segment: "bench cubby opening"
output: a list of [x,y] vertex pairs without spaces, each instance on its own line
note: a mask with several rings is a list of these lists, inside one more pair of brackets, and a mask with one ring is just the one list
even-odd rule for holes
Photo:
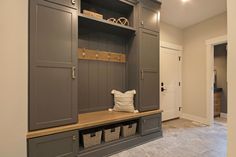
[[[139,119],[135,119],[133,120],[129,120],[121,122],[113,123],[99,126],[86,129],[80,130],[79,131],[79,151],[82,152],[86,151],[87,150],[97,149],[100,147],[104,147],[102,146],[107,145],[113,143],[119,142],[126,139],[130,138],[134,138],[137,136],[139,136],[138,125],[139,127]],[[100,138],[101,142],[98,143],[100,144],[96,144],[90,147],[84,147],[84,139],[83,135],[91,135],[91,138],[96,137],[94,136],[98,135],[98,132],[101,132],[102,134]],[[105,139],[104,131],[106,130],[110,130],[111,132],[116,131],[115,128],[119,128],[118,127],[120,128],[119,134],[119,138],[106,142]],[[125,126],[129,125],[132,124],[136,124],[135,133],[132,135],[124,137],[122,133],[122,127]]]

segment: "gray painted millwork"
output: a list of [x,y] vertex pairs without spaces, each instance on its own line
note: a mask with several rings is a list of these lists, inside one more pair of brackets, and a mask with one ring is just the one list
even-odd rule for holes
[[162,130],[161,125],[161,114],[156,114],[158,115],[154,115],[143,117],[140,119],[140,131],[141,135],[146,135],[151,134],[156,132],[160,132]]
[[[114,105],[113,96],[110,92],[114,89],[122,91],[125,91],[126,87],[126,64],[117,63],[109,62],[93,61],[85,60],[79,60],[78,67],[79,78],[78,81],[78,104],[79,112],[82,113],[102,110],[106,110]],[[106,51],[111,52],[121,53],[125,53],[127,48],[126,42],[126,38],[117,36],[106,33],[94,31],[90,31],[83,28],[79,29],[79,36],[78,47],[82,48]]]
[[[152,115],[143,117],[135,120],[135,121],[138,120],[137,132],[136,135],[124,138],[121,137],[119,140],[114,141],[100,144],[86,149],[82,148],[81,140],[78,136],[79,132],[101,130],[104,126],[94,126],[94,128],[88,128],[85,130],[78,130],[62,133],[42,137],[30,139],[28,141],[28,153],[29,153],[28,157],[69,157],[75,157],[78,153],[78,157],[100,157],[110,155],[116,153],[125,149],[133,147],[144,143],[154,139],[162,137],[161,113]],[[109,129],[109,126],[115,126],[115,124],[127,124],[124,122],[118,122],[113,124],[107,125],[105,127]]]
[[76,9],[77,9],[78,5],[78,0],[45,0],[47,1],[61,5],[69,7]]
[[[135,107],[141,111],[155,110],[159,108],[159,28],[159,23],[157,15],[160,8],[160,3],[149,1],[142,1],[133,7],[133,13],[131,13],[132,17],[130,20],[138,29],[134,35],[126,36],[108,33],[109,31],[104,28],[102,29],[90,29],[84,26],[84,21],[81,21],[82,25],[79,24],[79,47],[82,48],[101,50],[127,54],[128,64],[105,63],[94,61],[79,61],[79,77],[80,75],[78,90],[79,101],[78,104],[80,113],[102,110],[112,107],[113,101],[110,91],[113,89],[124,91],[134,89],[138,92],[135,98]],[[84,0],[82,4],[83,9],[88,9],[93,7],[102,12],[106,18],[111,16],[118,17],[122,15],[120,12],[115,12],[111,10],[102,9],[100,8],[109,6],[109,3],[104,4],[100,1],[88,0]],[[114,77],[108,72],[114,71]],[[125,15],[124,13],[129,11],[120,11]],[[102,92],[103,96],[99,96]]]
[[[159,109],[159,23],[157,16],[161,3],[155,0],[106,0],[102,1],[94,0],[75,0],[30,0],[30,10],[29,15],[30,19],[29,54],[29,131],[71,124],[77,122],[78,112],[83,113],[95,111],[105,110],[114,106],[113,97],[110,93],[112,89],[123,91],[134,89],[138,92],[135,98],[135,107],[140,111],[146,111]],[[28,141],[28,157],[73,157],[77,156],[82,157],[106,156],[160,137],[162,136],[161,119],[161,113],[140,118],[112,124],[102,125],[42,137],[30,139]],[[89,148],[83,148],[79,136],[84,131],[90,132],[95,130],[131,122],[134,120],[138,123],[136,136],[129,137],[106,143]],[[77,55],[78,47],[89,49],[127,54],[127,63],[120,63],[86,60],[78,60]],[[96,10],[103,14],[105,18],[123,16],[129,19],[130,23],[130,27],[120,26],[82,15],[82,9]]]
[[139,26],[140,28],[144,28],[149,30],[159,32],[159,28],[158,11],[160,11],[160,3],[154,2],[156,1],[148,0],[140,0],[139,7]]
[[52,127],[74,123],[76,123],[78,114],[77,107],[77,78],[72,79],[72,67],[77,68],[77,18],[77,11],[73,9],[51,3],[41,0],[30,0],[30,37],[29,41],[30,49],[29,53],[30,63],[30,67],[29,71],[30,75],[29,82],[30,86],[29,93],[29,129],[34,130]]
[[137,94],[135,100],[135,104],[137,108],[141,111],[146,111],[150,110],[159,109],[159,32],[158,34],[159,28],[159,22],[157,18],[157,14],[160,9],[160,3],[157,3],[150,0],[144,1],[141,0],[139,4],[136,6],[135,21],[138,27],[138,30],[135,37],[131,38],[130,45],[128,56],[128,89],[137,89]]
[[162,132],[155,132],[155,133],[144,136],[136,136],[128,138],[118,141],[110,142],[109,144],[105,145],[104,146],[99,148],[100,149],[95,149],[91,151],[87,151],[85,152],[79,153],[77,157],[99,157],[108,156],[131,148],[151,141],[162,137]]
[[72,132],[67,132],[53,135],[42,137],[32,139],[28,140],[28,157],[76,157],[78,149],[78,142],[79,144],[78,135],[78,131],[70,131]]
[[159,107],[159,34],[154,32],[143,29],[140,29],[140,44],[139,42],[140,48],[139,61],[141,73],[140,84],[140,94],[139,109],[140,111],[144,111],[158,109]]
[[79,112],[82,113],[95,111],[102,110],[106,110],[109,108],[113,107],[113,96],[111,93],[112,89],[116,89],[122,91],[126,90],[125,89],[125,64],[105,62],[93,61],[80,60],[79,63],[79,69],[78,92],[78,104]]

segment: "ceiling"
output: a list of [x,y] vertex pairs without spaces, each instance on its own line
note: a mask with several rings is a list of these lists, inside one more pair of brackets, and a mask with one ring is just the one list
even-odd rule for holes
[[226,0],[184,0],[188,2],[183,2],[183,0],[162,0],[161,19],[164,22],[175,26],[182,29],[198,23],[222,13],[226,11]]

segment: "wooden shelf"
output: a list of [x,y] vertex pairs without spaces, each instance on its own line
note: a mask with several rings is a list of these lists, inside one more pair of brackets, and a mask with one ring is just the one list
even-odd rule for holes
[[126,26],[110,22],[103,19],[98,19],[81,14],[78,15],[79,19],[79,27],[91,28],[100,30],[101,31],[107,32],[120,35],[131,35],[135,33],[136,31],[136,29],[132,27],[128,26]]
[[64,132],[74,130],[81,129],[85,129],[98,126],[120,122],[128,120],[132,120],[138,118],[155,114],[161,113],[163,111],[161,110],[154,110],[152,111],[143,112],[137,113],[115,112],[105,111],[92,112],[90,113],[80,114],[78,117],[78,122],[79,123],[70,125],[52,128],[36,131],[29,132],[27,135],[27,137],[28,139],[33,138],[50,135],[52,134]]

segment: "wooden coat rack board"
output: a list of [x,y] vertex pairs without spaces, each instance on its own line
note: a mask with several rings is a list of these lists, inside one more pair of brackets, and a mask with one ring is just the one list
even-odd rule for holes
[[114,53],[103,51],[95,50],[91,50],[83,48],[78,48],[78,57],[79,59],[88,60],[92,60],[105,61],[110,62],[125,63],[126,61],[126,55],[121,53]]

